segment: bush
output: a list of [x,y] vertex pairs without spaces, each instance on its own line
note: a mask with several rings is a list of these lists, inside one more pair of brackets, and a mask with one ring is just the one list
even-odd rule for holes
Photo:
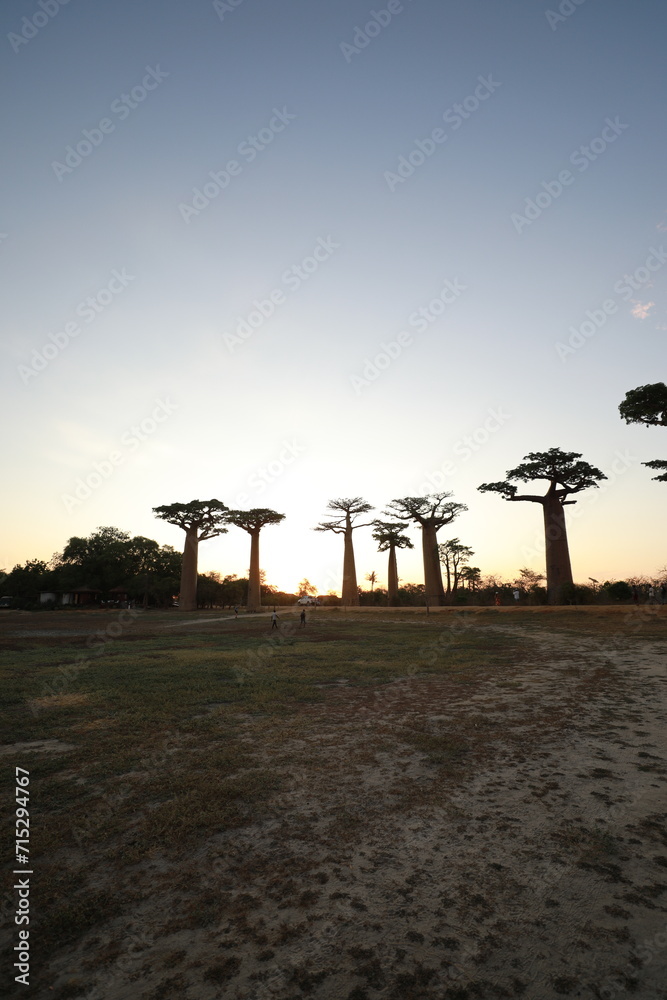
[[629,584],[624,581],[616,581],[616,582],[604,584],[604,590],[609,597],[616,601],[630,600],[632,597],[632,589]]
[[595,597],[595,593],[594,589],[587,585],[567,584],[563,589],[563,598],[566,604],[584,605],[594,603]]

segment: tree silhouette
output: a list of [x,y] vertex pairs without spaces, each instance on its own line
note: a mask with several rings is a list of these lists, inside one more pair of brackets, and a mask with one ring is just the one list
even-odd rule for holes
[[440,560],[445,567],[447,579],[447,594],[457,591],[462,568],[474,553],[472,548],[461,543],[459,538],[453,538],[439,545]]
[[[545,536],[547,583],[547,599],[550,604],[563,604],[564,588],[573,582],[566,528],[564,507],[577,501],[566,499],[571,495],[592,487],[597,488],[599,480],[608,478],[601,471],[585,462],[579,461],[581,454],[564,452],[556,447],[545,452],[528,454],[521,465],[507,472],[505,481],[480,485],[480,492],[496,492],[508,501],[527,501],[541,504],[543,509]],[[549,485],[545,495],[517,495],[517,487],[512,481],[527,483],[545,479]]]
[[[641,386],[626,393],[625,398],[619,407],[619,412],[626,423],[639,423],[649,426],[667,426],[667,385],[663,382]],[[657,481],[667,482],[667,460],[653,460],[642,464],[653,470],[665,470],[663,474],[652,478]]]
[[623,419],[628,423],[640,423],[650,426],[667,426],[667,385],[661,382],[642,386],[627,392],[623,401],[619,406],[619,411]]
[[124,583],[132,573],[132,561],[130,551],[130,534],[112,526],[101,526],[88,537],[75,536],[69,539],[59,559],[62,567],[71,567],[76,575],[76,587],[84,586],[101,591],[104,599],[108,598],[111,589]]
[[344,556],[342,590],[341,598],[343,605],[359,606],[359,593],[357,583],[352,534],[356,528],[370,525],[370,523],[359,524],[355,522],[357,517],[373,509],[372,505],[366,502],[361,497],[330,500],[326,507],[334,514],[329,521],[322,522],[313,530],[318,531],[330,531],[344,536]]
[[461,569],[460,578],[467,586],[468,590],[475,592],[481,585],[481,571],[479,567],[465,566]]
[[366,574],[365,578],[371,585],[371,593],[373,593],[374,586],[377,581],[377,575],[375,571],[371,571],[370,573]]
[[179,600],[179,610],[184,611],[197,610],[197,571],[199,542],[227,532],[226,524],[229,511],[225,505],[216,499],[206,501],[194,500],[188,503],[176,503],[153,508],[153,512],[157,517],[181,528],[185,531],[185,536]]
[[426,600],[432,604],[441,605],[445,603],[445,594],[442,579],[437,539],[437,533],[440,528],[451,522],[461,513],[468,510],[466,505],[450,501],[451,492],[440,492],[421,497],[407,497],[391,501],[385,514],[404,522],[415,522],[420,525],[422,532],[422,543]]
[[160,546],[158,542],[143,536],[135,536],[128,541],[129,555],[132,564],[131,577],[132,589],[141,588],[143,606],[147,608],[150,595],[163,602],[167,596],[175,592],[181,572],[182,556],[169,545]]
[[515,579],[514,584],[522,589],[535,592],[545,578],[544,574],[539,573],[527,567],[519,568],[519,577]]
[[378,552],[389,551],[387,599],[390,606],[398,604],[398,585],[399,581],[397,567],[396,550],[400,548],[414,548],[413,543],[404,533],[406,529],[404,524],[400,523],[375,520],[372,524],[374,529],[372,537],[378,544]]
[[251,547],[247,605],[248,610],[255,610],[261,607],[261,578],[259,554],[259,536],[262,528],[267,525],[279,524],[286,516],[269,509],[257,508],[246,511],[230,511],[228,515],[229,522],[249,533],[251,537]]

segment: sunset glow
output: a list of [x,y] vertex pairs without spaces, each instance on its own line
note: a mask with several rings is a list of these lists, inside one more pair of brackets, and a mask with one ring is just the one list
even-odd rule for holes
[[[667,560],[662,535],[665,490],[641,463],[667,453],[663,429],[623,425],[617,409],[627,389],[665,379],[665,238],[662,5],[583,4],[566,17],[514,2],[405,3],[375,17],[358,1],[285,7],[265,0],[228,5],[161,3],[159,13],[128,3],[65,5],[38,30],[22,29],[23,7],[4,6],[5,135],[20,137],[6,152],[0,253],[7,292],[4,316],[4,524],[0,568],[61,551],[68,539],[107,524],[181,548],[181,532],[151,515],[157,505],[215,496],[231,507],[270,506],[287,517],[261,534],[261,562],[270,583],[290,591],[305,575],[323,592],[340,587],[342,545],[312,531],[332,497],[364,496],[380,516],[391,499],[445,488],[469,508],[441,538],[458,536],[475,550],[474,564],[512,579],[522,565],[543,569],[540,511],[477,493],[479,483],[500,479],[529,452],[556,447],[579,452],[609,478],[567,510],[575,579],[655,575]],[[200,570],[245,575],[249,559],[246,533],[235,528],[200,547]],[[384,582],[387,565],[365,528],[355,534],[358,577],[374,570]],[[399,554],[399,575],[413,583],[423,580],[418,531],[410,533],[417,547]]]

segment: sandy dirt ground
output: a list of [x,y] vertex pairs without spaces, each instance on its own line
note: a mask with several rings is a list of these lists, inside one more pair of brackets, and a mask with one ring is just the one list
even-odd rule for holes
[[[261,750],[287,778],[262,821],[204,840],[185,864],[161,855],[124,870],[97,874],[100,881],[119,879],[138,888],[135,906],[84,937],[73,951],[58,954],[50,974],[56,985],[73,976],[87,983],[83,1000],[293,1000],[459,1000],[512,997],[541,1000],[559,997],[667,999],[667,674],[664,642],[626,639],[605,643],[597,636],[534,627],[528,635],[507,616],[487,625],[490,638],[520,635],[528,653],[520,662],[503,662],[482,677],[409,676],[386,685],[358,687],[340,680],[328,686],[326,702],[304,705],[296,718],[263,721]],[[249,750],[257,750],[257,722],[249,716],[242,724]],[[95,856],[80,857],[82,876],[95,869]],[[165,752],[179,754],[178,738],[167,739]]]

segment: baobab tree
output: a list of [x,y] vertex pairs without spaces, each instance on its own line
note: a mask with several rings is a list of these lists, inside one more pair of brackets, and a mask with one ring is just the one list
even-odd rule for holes
[[390,606],[398,604],[398,578],[396,550],[400,548],[414,548],[413,543],[404,533],[406,529],[404,524],[400,523],[376,520],[371,524],[375,529],[372,534],[373,539],[378,543],[378,552],[389,551],[387,599]]
[[[667,427],[667,385],[661,382],[641,386],[626,393],[624,400],[619,407],[619,412],[626,423],[640,423],[646,426],[658,426]],[[653,460],[642,464],[653,470],[665,470],[662,474],[652,478],[657,481],[667,482],[667,460]]]
[[436,605],[442,605],[446,602],[442,578],[437,539],[437,531],[445,525],[450,523],[461,513],[468,510],[466,505],[450,501],[452,493],[447,491],[419,497],[408,497],[391,501],[385,514],[389,517],[394,517],[403,522],[415,522],[420,525],[422,532],[422,545],[424,566],[425,594],[427,602]]
[[439,545],[440,560],[445,567],[447,580],[447,593],[457,592],[462,569],[474,553],[472,548],[461,543],[459,538],[453,538]]
[[185,542],[184,546],[179,599],[179,610],[184,611],[194,611],[197,606],[197,580],[198,548],[199,542],[227,532],[227,528],[229,509],[217,499],[206,501],[194,500],[188,503],[179,503],[153,508],[153,512],[157,517],[181,528],[185,531]]
[[[527,501],[541,504],[543,509],[546,555],[547,599],[549,604],[563,604],[564,588],[573,582],[566,528],[564,506],[574,504],[577,500],[568,500],[569,496],[592,487],[598,488],[598,481],[608,478],[601,471],[581,460],[581,453],[567,453],[555,447],[545,452],[531,453],[524,457],[524,463],[507,472],[505,481],[480,485],[480,492],[496,492],[508,501]],[[517,496],[518,488],[513,481],[527,483],[545,479],[549,485],[545,495],[526,494]]]
[[359,606],[359,592],[357,584],[352,533],[358,527],[370,526],[370,522],[362,524],[355,523],[359,516],[373,509],[372,505],[366,502],[360,497],[331,500],[326,506],[333,513],[329,521],[322,522],[313,530],[318,531],[330,531],[344,536],[344,556],[342,590],[341,598],[343,605]]
[[248,610],[255,610],[261,607],[261,578],[259,552],[259,537],[263,526],[281,523],[285,516],[270,509],[257,508],[246,511],[235,510],[228,513],[228,522],[250,533],[251,541],[251,547],[248,586],[247,606]]

